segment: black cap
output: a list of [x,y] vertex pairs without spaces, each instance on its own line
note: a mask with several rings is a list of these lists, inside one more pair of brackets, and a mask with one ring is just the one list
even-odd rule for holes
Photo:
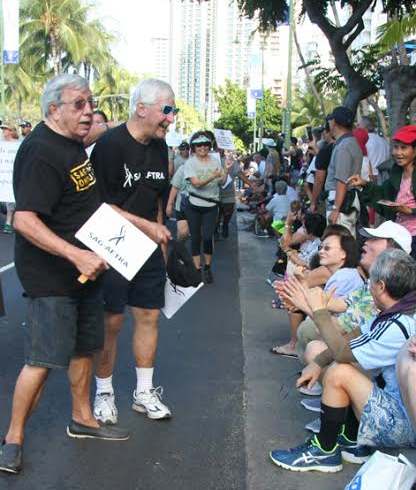
[[22,121],[19,125],[19,127],[26,127],[31,128],[32,126],[32,124],[28,121]]
[[354,113],[348,108],[344,106],[339,106],[334,109],[332,113],[327,116],[327,120],[334,119],[336,123],[343,127],[350,128],[353,126],[354,118]]
[[188,150],[190,149],[190,145],[185,141],[182,141],[178,147],[179,150]]

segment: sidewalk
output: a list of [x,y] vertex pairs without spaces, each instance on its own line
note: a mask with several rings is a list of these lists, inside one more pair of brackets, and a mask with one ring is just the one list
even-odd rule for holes
[[[286,312],[270,308],[274,294],[273,289],[264,282],[271,268],[276,248],[276,240],[259,238],[251,232],[241,230],[246,227],[239,212],[237,218],[239,246],[240,270],[240,299],[242,315],[243,348],[244,352],[245,389],[244,393],[246,410],[245,431],[248,473],[247,478],[247,490],[287,489],[330,490],[343,490],[360,466],[344,463],[343,471],[332,475],[314,472],[304,473],[297,473],[281,469],[272,462],[268,455],[270,450],[279,448],[286,449],[302,443],[310,433],[304,429],[304,424],[316,418],[318,414],[305,410],[299,403],[304,396],[298,393],[294,386],[297,372],[302,368],[296,359],[281,357],[270,352],[272,346],[288,340],[289,329]],[[414,462],[416,459],[416,450],[408,449],[401,451]]]

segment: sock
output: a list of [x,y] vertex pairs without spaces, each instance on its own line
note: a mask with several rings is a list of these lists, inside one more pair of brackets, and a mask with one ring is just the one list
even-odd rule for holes
[[345,420],[345,424],[343,428],[343,435],[351,442],[356,442],[358,433],[359,423],[357,419],[351,406],[349,406],[347,410],[347,414]]
[[321,428],[317,438],[323,450],[328,451],[333,450],[337,442],[337,438],[344,421],[347,407],[335,408],[328,406],[321,402]]
[[105,378],[103,378],[95,377],[96,381],[96,394],[107,393],[113,394],[114,392],[113,386],[112,383],[112,376],[109,377]]
[[137,385],[136,389],[136,393],[145,392],[149,392],[153,387],[153,376],[154,368],[140,368],[136,367]]

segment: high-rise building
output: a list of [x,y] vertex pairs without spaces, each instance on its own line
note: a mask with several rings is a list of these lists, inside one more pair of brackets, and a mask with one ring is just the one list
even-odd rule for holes
[[209,0],[201,3],[191,0],[171,0],[171,13],[170,80],[178,97],[196,108],[207,121],[211,122],[214,116],[215,107],[212,88],[223,85],[227,78],[242,85],[248,84],[249,60],[255,27],[255,21],[240,16],[237,2],[228,0]]
[[150,40],[151,45],[152,57],[152,62],[151,71],[154,76],[159,79],[167,81],[169,80],[169,38],[165,37],[155,37]]

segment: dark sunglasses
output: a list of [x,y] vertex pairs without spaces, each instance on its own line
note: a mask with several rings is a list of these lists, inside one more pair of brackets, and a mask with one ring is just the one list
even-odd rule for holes
[[197,143],[193,145],[196,147],[211,147],[211,143],[207,142],[200,142],[202,143]]
[[169,105],[163,105],[161,109],[163,114],[166,115],[170,114],[172,112],[175,117],[178,113],[180,109],[177,107]]
[[80,111],[84,109],[87,103],[90,105],[91,109],[96,109],[98,106],[98,100],[91,97],[91,98],[86,99],[82,98],[76,99],[74,101],[68,102],[61,102],[61,105],[73,105],[73,106],[76,110]]

